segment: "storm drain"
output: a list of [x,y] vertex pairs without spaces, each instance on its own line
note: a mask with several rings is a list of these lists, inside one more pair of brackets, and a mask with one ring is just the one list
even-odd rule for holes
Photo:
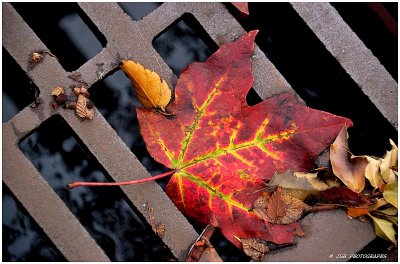
[[[178,211],[163,191],[166,181],[162,181],[120,188],[78,189],[70,191],[65,188],[66,183],[79,180],[122,181],[145,178],[163,172],[167,169],[150,158],[138,131],[135,109],[138,105],[128,80],[118,67],[119,58],[131,58],[158,73],[173,87],[182,69],[193,61],[204,61],[222,44],[235,40],[247,30],[253,29],[251,21],[236,16],[231,4],[211,3],[147,3],[67,3],[63,4],[33,3],[3,3],[3,96],[9,97],[15,104],[3,104],[3,231],[6,222],[7,237],[3,241],[3,256],[9,260],[128,261],[183,261],[201,229]],[[372,118],[376,118],[386,137],[380,137],[383,145],[388,143],[387,137],[397,138],[397,82],[386,69],[329,3],[294,3],[283,7],[271,5],[265,16],[273,18],[275,7],[289,13],[286,18],[303,27],[305,34],[309,34],[324,55],[331,58],[341,77],[353,87],[348,97],[357,96],[370,110],[370,119],[355,108],[349,108],[347,113],[341,113],[340,98],[333,99],[334,93],[297,88],[305,85],[300,77],[292,74],[271,55],[267,37],[256,47],[253,59],[254,86],[247,98],[251,105],[281,92],[297,92],[310,106],[350,117],[360,129],[357,133],[367,139],[378,137],[374,132],[363,134]],[[293,261],[329,261],[331,255],[356,253],[375,238],[371,225],[349,220],[342,211],[315,214],[301,221],[307,236],[297,240],[297,246],[274,253],[266,260]],[[57,86],[70,87],[80,82],[88,84],[96,110],[96,117],[90,122],[81,122],[72,111],[51,109],[51,90]],[[249,259],[217,234],[211,241],[224,260],[242,261]],[[29,253],[19,258],[12,252],[33,250],[21,249],[24,240],[29,241],[34,237],[39,237],[31,248],[41,248],[43,252],[35,254]],[[45,60],[33,68],[29,61],[32,52],[51,51],[57,58],[45,53]],[[158,237],[152,230],[154,224],[163,224],[166,232]],[[31,226],[30,231],[21,236],[16,221],[22,226]],[[318,105],[318,99],[312,100],[320,92],[319,98],[331,98],[330,103]],[[4,75],[4,66],[12,70],[10,75]],[[346,93],[338,88],[339,95]],[[300,58],[300,65],[307,58]],[[341,230],[340,236],[333,230]],[[351,235],[357,229],[357,236]]]

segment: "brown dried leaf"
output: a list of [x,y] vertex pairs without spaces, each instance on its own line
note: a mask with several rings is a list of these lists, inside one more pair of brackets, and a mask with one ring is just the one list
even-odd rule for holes
[[271,196],[267,195],[262,195],[254,202],[253,207],[253,212],[262,219],[272,224],[276,224],[285,225],[290,224],[300,219],[304,212],[310,208],[310,207],[297,198],[293,197],[282,192],[281,188],[277,188],[277,189]]
[[267,218],[268,220],[267,211],[267,207],[270,196],[270,193],[263,193],[254,203],[252,209],[255,214],[262,219],[266,221]]
[[368,164],[368,160],[364,157],[358,156],[353,156],[349,150],[348,145],[348,135],[346,127],[344,127],[339,134],[334,142],[330,148],[330,156],[333,172],[347,187],[355,192],[360,193],[364,189],[365,185],[365,170]]
[[88,99],[83,95],[81,93],[78,97],[78,98],[76,106],[76,112],[78,116],[82,118],[86,118],[90,120],[93,119],[94,115],[94,111],[87,108],[87,103]]
[[255,238],[239,238],[235,236],[235,238],[239,240],[242,243],[243,249],[246,255],[250,256],[253,260],[257,261],[261,261],[264,257],[270,250],[270,249],[267,242],[263,240]]
[[51,93],[51,95],[58,96],[61,94],[64,94],[65,92],[64,88],[60,86],[58,86],[54,88],[53,89]]

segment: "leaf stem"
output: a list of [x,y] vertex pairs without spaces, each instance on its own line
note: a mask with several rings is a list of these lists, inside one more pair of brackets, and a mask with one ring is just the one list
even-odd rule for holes
[[176,172],[176,170],[172,170],[165,173],[154,176],[148,178],[136,180],[129,181],[115,182],[74,182],[67,185],[68,189],[72,189],[79,186],[116,186],[127,185],[131,185],[152,181],[166,177]]

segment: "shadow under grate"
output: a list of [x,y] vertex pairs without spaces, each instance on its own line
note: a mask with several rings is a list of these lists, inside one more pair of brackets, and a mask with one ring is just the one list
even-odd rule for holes
[[34,132],[21,141],[19,145],[24,154],[28,157],[41,174],[87,230],[112,261],[166,261],[175,259],[169,250],[145,222],[141,220],[140,215],[128,201],[120,189],[107,187],[93,188],[78,188],[70,190],[66,189],[67,184],[74,181],[111,181],[111,178],[89,152],[76,138],[72,130],[60,116],[55,116],[47,120]]
[[13,195],[4,183],[2,186],[2,261],[61,261],[65,262],[66,260],[56,247],[46,235],[25,209]]

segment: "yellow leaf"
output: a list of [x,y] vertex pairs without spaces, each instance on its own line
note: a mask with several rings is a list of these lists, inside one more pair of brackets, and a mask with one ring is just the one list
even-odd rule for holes
[[381,159],[379,160],[377,160],[371,157],[367,156],[364,156],[367,158],[368,164],[365,170],[365,176],[369,181],[371,185],[375,188],[377,188],[379,187],[379,183],[383,181],[382,177],[380,174],[380,169]]
[[390,203],[397,208],[398,208],[398,181],[396,177],[394,181],[385,185],[384,187],[383,196],[386,201]]
[[160,109],[165,113],[165,108],[171,100],[171,91],[169,88],[167,83],[156,73],[145,68],[140,64],[130,60],[123,60],[122,63],[121,68],[130,79],[135,90],[137,98],[145,108],[152,109]]
[[393,223],[385,219],[381,219],[370,215],[373,221],[375,229],[375,234],[380,237],[385,239],[391,241],[396,244],[395,234],[395,230],[393,226]]

